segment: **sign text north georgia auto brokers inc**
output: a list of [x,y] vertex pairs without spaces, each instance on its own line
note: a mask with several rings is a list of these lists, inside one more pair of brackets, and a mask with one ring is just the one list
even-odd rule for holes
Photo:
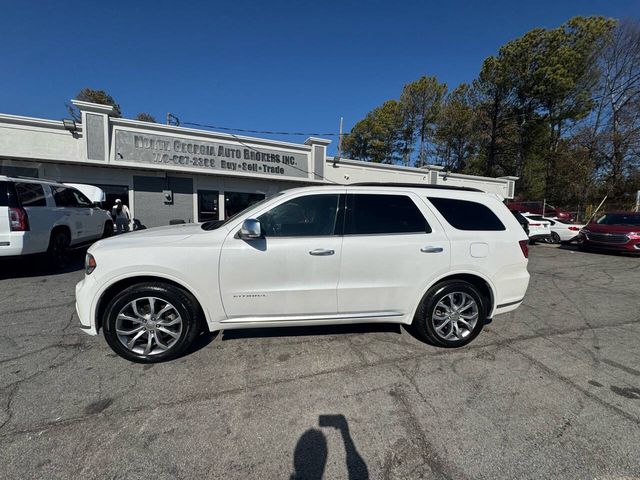
[[304,154],[279,152],[271,150],[254,148],[243,144],[239,145],[216,143],[205,141],[195,142],[189,139],[179,139],[157,135],[143,135],[130,132],[116,131],[116,151],[118,155],[117,161],[121,161],[183,167],[185,168],[225,170],[259,174],[302,177],[307,175],[306,163],[308,157]]

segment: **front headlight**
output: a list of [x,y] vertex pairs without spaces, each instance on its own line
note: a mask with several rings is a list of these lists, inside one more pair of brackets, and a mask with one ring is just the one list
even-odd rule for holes
[[89,253],[87,253],[85,257],[85,272],[88,276],[89,275],[94,271],[97,265],[95,258]]
[[631,240],[636,240],[640,239],[640,232],[629,232],[628,234],[627,232],[627,237]]

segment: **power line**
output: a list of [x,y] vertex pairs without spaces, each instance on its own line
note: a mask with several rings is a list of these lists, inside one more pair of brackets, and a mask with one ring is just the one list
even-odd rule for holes
[[[249,133],[263,134],[280,135],[311,136],[340,136],[342,134],[332,132],[327,133],[313,132],[293,132],[277,131],[259,130],[235,128],[217,126],[193,122],[181,122],[181,125],[186,126],[194,126],[196,127],[227,131]],[[349,135],[349,133],[343,133],[342,136]]]

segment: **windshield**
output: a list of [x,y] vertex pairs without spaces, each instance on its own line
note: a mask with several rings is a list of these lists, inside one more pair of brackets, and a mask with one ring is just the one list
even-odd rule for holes
[[247,207],[243,210],[228,218],[224,220],[213,220],[202,223],[202,229],[207,231],[216,229],[228,223],[233,221],[237,218],[241,216],[246,212],[266,202],[271,200],[276,197],[281,195],[285,192],[281,192],[274,195],[269,196],[257,202],[253,203]]
[[640,226],[640,214],[628,213],[630,214],[605,214],[596,220],[596,224],[609,225],[625,225]]

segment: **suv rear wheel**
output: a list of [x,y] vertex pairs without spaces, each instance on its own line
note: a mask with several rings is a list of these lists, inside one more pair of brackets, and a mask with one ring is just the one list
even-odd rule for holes
[[70,238],[68,233],[63,230],[56,230],[51,234],[49,245],[47,252],[51,265],[55,268],[63,268],[69,263],[69,254]]
[[114,231],[114,227],[113,222],[109,221],[107,221],[104,226],[103,233],[101,238],[107,238],[112,236]]
[[485,301],[474,285],[460,280],[447,280],[432,287],[425,295],[416,313],[413,323],[414,328],[421,337],[430,343],[441,347],[452,348],[464,346],[473,340],[480,332],[485,324],[486,316]]
[[136,284],[124,290],[111,300],[105,311],[102,324],[105,338],[110,347],[119,355],[128,360],[141,363],[157,363],[178,357],[190,346],[201,331],[202,320],[199,306],[193,297],[181,289],[169,284],[153,282]]

